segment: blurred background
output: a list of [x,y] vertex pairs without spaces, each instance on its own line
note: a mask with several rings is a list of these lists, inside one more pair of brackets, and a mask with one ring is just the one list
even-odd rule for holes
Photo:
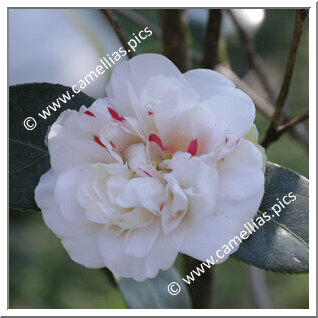
[[[47,82],[71,85],[95,68],[99,63],[99,58],[118,49],[121,45],[107,20],[100,10],[72,9],[74,10],[9,9],[9,85],[34,82]],[[122,296],[110,283],[102,270],[87,269],[71,261],[59,241],[44,224],[40,213],[11,212],[9,223],[9,308],[126,308]],[[295,19],[295,10],[279,9],[238,9],[233,12],[239,24],[254,43],[276,97],[279,91],[289,51]],[[214,268],[214,281],[211,308],[258,308],[250,276],[250,269],[244,264],[231,257],[227,262]],[[229,68],[265,102],[269,101],[250,66],[244,47],[232,19],[227,12],[223,12],[219,45],[220,63]],[[265,276],[269,299],[273,308],[308,308],[308,275],[295,275],[265,272]],[[160,35],[160,18],[156,9],[127,10],[112,10],[113,15],[118,19],[126,39],[132,38],[132,34],[142,29],[141,25],[149,25],[154,34],[138,46],[136,53],[163,53],[164,49]],[[308,91],[309,39],[307,22],[300,46],[286,107],[291,117],[299,115],[308,109]],[[271,161],[294,170],[308,178],[308,143],[301,142],[289,134],[285,134],[267,149],[267,157]],[[186,11],[190,27],[189,43],[193,55],[192,68],[200,67],[197,56],[202,56],[204,52],[205,32],[208,21],[208,9],[192,9]],[[105,84],[110,75],[106,73],[83,92],[95,98],[105,96]],[[256,119],[261,141],[268,126],[268,117],[258,110]],[[181,274],[184,275],[184,257],[179,255],[176,264]],[[304,123],[302,128],[306,139],[308,124]]]

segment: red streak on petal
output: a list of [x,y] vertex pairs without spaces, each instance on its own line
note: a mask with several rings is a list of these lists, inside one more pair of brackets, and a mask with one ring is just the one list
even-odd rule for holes
[[153,177],[151,174],[144,170],[140,168],[138,169],[147,175],[147,176],[152,177]]
[[229,142],[228,141],[228,138],[226,136],[225,143]]
[[189,145],[187,151],[189,153],[193,156],[195,156],[197,152],[198,147],[198,143],[197,138],[193,140],[189,143]]
[[160,211],[161,213],[164,206],[164,204],[163,202],[160,206]]
[[236,145],[239,143],[240,139],[239,137],[236,141]]
[[94,115],[95,114],[89,111],[85,111],[84,114],[85,114],[92,117],[97,117]]
[[154,114],[153,113],[152,111],[148,111],[148,113],[150,116]]
[[165,149],[162,143],[161,138],[157,135],[153,133],[149,135],[149,140],[150,142],[154,142],[164,151]]
[[110,143],[113,148],[116,148],[115,144],[110,140]]
[[113,109],[109,107],[107,108],[109,112],[113,119],[123,122],[121,121],[125,121],[125,118],[120,116],[119,116],[118,112]]
[[94,136],[94,141],[98,144],[103,147],[106,147],[101,141],[99,137],[95,135]]

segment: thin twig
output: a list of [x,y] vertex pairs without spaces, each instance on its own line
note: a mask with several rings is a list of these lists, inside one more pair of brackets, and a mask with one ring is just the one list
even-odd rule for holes
[[261,59],[257,52],[255,47],[254,42],[242,26],[232,10],[229,9],[228,12],[234,23],[237,29],[240,38],[243,45],[245,49],[250,67],[255,71],[261,82],[271,102],[275,102],[275,94],[273,88],[272,88],[262,64]]
[[202,64],[202,68],[207,68],[214,69],[216,65],[217,65],[219,61],[218,50],[218,45],[219,41],[220,31],[222,16],[222,10],[218,9],[209,9],[209,18],[207,27],[206,32],[205,45],[204,56]]
[[301,115],[298,117],[294,118],[287,122],[283,124],[278,126],[277,129],[277,133],[281,134],[288,130],[292,128],[296,125],[308,119],[309,118],[309,114],[310,113],[306,112],[305,113]]
[[132,58],[134,55],[129,46],[121,29],[118,19],[115,17],[113,15],[109,9],[101,9],[102,12],[105,16],[111,25],[114,31],[119,39],[129,58]]
[[189,27],[188,18],[186,10],[182,9],[159,9],[158,12],[161,21],[163,46],[165,54],[170,58],[179,69],[183,72],[187,71],[190,67],[191,62],[189,46]]
[[295,64],[299,45],[305,22],[308,15],[309,9],[297,9],[296,14],[295,25],[289,55],[287,62],[286,67],[285,73],[280,92],[275,104],[275,111],[272,118],[264,139],[262,142],[262,147],[266,148],[274,141],[278,139],[281,134],[278,135],[277,128],[281,120],[282,111],[286,101],[290,85]]

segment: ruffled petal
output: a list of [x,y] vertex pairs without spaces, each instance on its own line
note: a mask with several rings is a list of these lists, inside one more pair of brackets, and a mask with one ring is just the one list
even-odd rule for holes
[[226,124],[228,130],[236,134],[238,138],[244,137],[249,131],[254,121],[255,117],[255,106],[253,102],[248,95],[246,95],[243,91],[229,87],[220,87],[217,93],[211,99],[207,100],[202,103],[202,107],[205,107],[211,111],[218,120]]
[[125,253],[131,256],[134,256],[139,258],[144,257],[149,254],[154,245],[156,240],[160,233],[160,222],[156,221],[149,226],[132,230],[127,233],[124,239]]
[[99,225],[91,223],[89,224],[80,224],[71,222],[64,217],[59,210],[59,206],[58,202],[54,199],[54,191],[56,183],[56,177],[55,173],[51,169],[47,173],[42,176],[35,190],[35,199],[38,206],[41,210],[43,218],[47,226],[59,237],[75,236],[80,235],[84,235],[96,232],[100,229]]
[[[169,236],[165,236],[159,235],[149,254],[144,257],[137,257],[129,255],[125,252],[124,233],[120,236],[116,236],[109,230],[102,232],[99,236],[99,247],[106,266],[117,275],[121,277],[132,278],[138,281],[142,281],[148,278],[152,278],[156,276],[160,270],[166,270],[172,266],[177,256],[178,252],[171,244]],[[144,243],[148,246],[148,242]]]
[[171,174],[166,174],[165,178],[167,182],[166,189],[166,198],[165,202],[161,211],[161,218],[163,233],[167,234],[177,228],[186,214],[188,209],[188,201],[187,197],[184,192],[181,188],[176,178]]
[[151,78],[160,74],[166,76],[177,77],[181,75],[181,74],[177,67],[168,59],[162,55],[154,54],[144,54],[142,55],[138,55],[127,61],[123,61],[115,66],[112,76],[106,87],[107,96],[108,96],[112,104],[117,106],[118,111],[123,115],[128,116],[136,116],[132,103],[128,87],[130,84],[138,97],[141,90]]
[[[57,180],[54,191],[54,195],[57,202],[58,202],[60,211],[64,217],[70,221],[76,224],[83,224],[88,223],[91,221],[86,217],[85,210],[79,205],[76,194],[78,186],[81,182],[82,178],[84,167],[76,167],[62,173],[57,176]],[[86,182],[84,180],[82,182]]]
[[188,200],[188,211],[187,218],[195,220],[200,219],[212,213],[215,207],[216,201],[216,194],[218,186],[218,174],[216,164],[215,162],[208,165],[202,161],[199,157],[193,157],[188,153],[176,153],[168,165],[172,170],[171,174],[177,179],[180,186],[183,190]]
[[115,187],[111,187],[110,182],[108,191],[111,201],[116,205],[123,208],[127,208],[142,207],[153,213],[157,215],[160,211],[160,207],[164,199],[164,189],[163,185],[157,178],[147,177],[140,177],[136,178],[133,178],[128,181],[122,183],[121,188]]
[[106,109],[107,103],[107,99],[103,99],[95,102],[90,109],[92,114],[96,117],[84,113],[89,109],[83,107],[79,113],[75,111],[71,110],[64,111],[58,118],[56,122],[52,126],[48,134],[48,145],[52,169],[57,172],[60,172],[78,165],[89,163],[110,163],[115,161],[106,148],[99,144],[94,136],[98,136],[99,131],[108,123],[111,121],[109,114],[107,115]]

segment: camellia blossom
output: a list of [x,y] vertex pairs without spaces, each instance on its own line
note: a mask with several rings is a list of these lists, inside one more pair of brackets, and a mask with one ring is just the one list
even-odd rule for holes
[[42,176],[35,192],[35,199],[42,212],[45,223],[61,240],[64,247],[74,261],[90,268],[106,267],[119,276],[132,278],[139,281],[157,276],[159,270],[169,269],[173,264],[179,252],[204,261],[245,228],[244,224],[256,214],[264,192],[264,174],[263,167],[265,158],[261,149],[256,143],[257,131],[254,125],[255,107],[251,99],[229,80],[215,71],[204,69],[192,70],[182,74],[173,63],[162,55],[144,53],[117,65],[106,88],[107,98],[97,100],[88,108],[82,106],[79,111],[65,110],[49,130],[48,145],[52,168]]

